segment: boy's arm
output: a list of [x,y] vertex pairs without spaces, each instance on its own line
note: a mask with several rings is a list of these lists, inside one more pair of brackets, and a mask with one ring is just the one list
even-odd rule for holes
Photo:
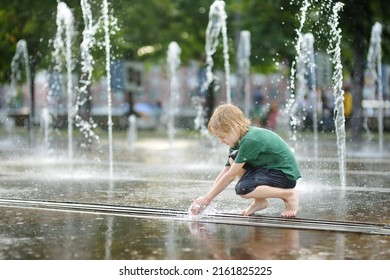
[[229,170],[231,166],[225,166],[214,181],[213,186],[215,186],[220,180],[225,173]]
[[245,163],[233,163],[230,167],[228,166],[224,168],[215,181],[213,186],[210,190],[206,196],[196,199],[192,204],[189,209],[191,213],[196,215],[201,213],[211,202],[216,196],[220,193],[235,179],[237,175],[239,175]]

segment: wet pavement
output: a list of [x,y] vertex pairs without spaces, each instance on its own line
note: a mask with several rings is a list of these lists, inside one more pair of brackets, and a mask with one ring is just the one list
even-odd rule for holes
[[[347,146],[347,186],[343,189],[340,184],[335,136],[320,137],[318,159],[313,157],[313,144],[310,137],[301,139],[295,151],[304,176],[297,186],[300,192],[300,208],[297,218],[298,227],[277,217],[283,209],[283,203],[278,200],[270,200],[270,206],[257,214],[257,218],[234,218],[252,202],[244,200],[234,194],[234,184],[228,187],[208,208],[204,216],[195,219],[186,215],[186,210],[194,198],[205,194],[222,167],[225,160],[226,147],[207,139],[200,139],[196,136],[177,139],[171,145],[166,138],[146,137],[138,139],[129,151],[125,133],[114,138],[114,173],[111,179],[108,170],[107,154],[103,152],[92,152],[82,155],[76,153],[71,161],[65,151],[26,148],[29,144],[14,136],[1,136],[0,145],[0,259],[165,259],[268,259],[272,260],[299,259],[390,259],[390,156],[388,143],[382,153],[376,152],[376,145],[364,143],[358,147]],[[365,231],[363,225],[383,228],[383,233]],[[142,211],[138,214],[129,211],[129,207],[139,207]],[[308,220],[312,225],[306,228],[301,220]],[[65,208],[61,203],[67,206],[79,203],[79,207]],[[354,232],[348,231],[349,224],[357,228]],[[166,214],[173,210],[180,211],[178,215]],[[102,151],[107,150],[107,143],[102,143]],[[326,227],[330,223],[336,225],[337,229]],[[87,208],[91,204],[97,207],[94,211]],[[155,209],[156,213],[149,214],[150,209]]]

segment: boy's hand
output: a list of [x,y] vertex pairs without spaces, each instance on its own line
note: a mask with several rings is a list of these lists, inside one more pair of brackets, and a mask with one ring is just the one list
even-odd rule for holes
[[201,213],[210,203],[211,202],[208,198],[204,197],[200,197],[193,201],[193,202],[189,208],[189,213],[193,215],[197,215]]

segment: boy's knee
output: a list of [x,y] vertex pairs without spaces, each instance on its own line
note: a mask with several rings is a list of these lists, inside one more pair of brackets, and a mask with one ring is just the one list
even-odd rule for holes
[[256,188],[254,187],[250,187],[246,186],[243,184],[239,182],[238,182],[235,187],[235,191],[237,195],[239,195],[244,198],[246,198],[245,196],[251,192]]

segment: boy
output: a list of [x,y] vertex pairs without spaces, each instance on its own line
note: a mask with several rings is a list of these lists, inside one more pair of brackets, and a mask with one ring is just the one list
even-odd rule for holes
[[200,214],[212,200],[228,186],[236,177],[240,178],[235,188],[236,194],[246,199],[252,198],[254,201],[247,209],[242,212],[242,215],[248,216],[268,207],[268,198],[279,198],[283,200],[285,204],[285,208],[281,215],[282,217],[289,218],[295,217],[297,213],[299,204],[298,192],[294,189],[296,185],[296,181],[301,177],[295,157],[285,141],[280,136],[269,130],[250,125],[250,120],[244,116],[243,112],[236,106],[229,104],[224,104],[217,107],[209,122],[208,127],[209,131],[214,135],[219,138],[221,142],[229,146],[230,150],[229,160],[215,180],[213,185],[209,192],[203,197],[196,199],[189,208],[189,212],[194,215]]

